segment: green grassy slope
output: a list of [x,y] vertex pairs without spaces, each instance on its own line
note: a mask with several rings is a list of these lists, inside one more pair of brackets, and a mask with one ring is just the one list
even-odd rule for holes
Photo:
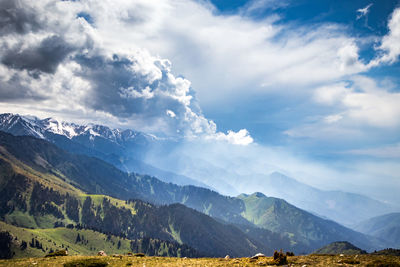
[[7,153],[33,170],[46,174],[51,174],[81,190],[93,194],[103,194],[115,197],[121,199],[140,199],[157,204],[165,204],[180,203],[204,213],[233,223],[239,223],[244,224],[249,223],[239,214],[244,208],[243,202],[236,198],[224,196],[208,189],[192,186],[179,186],[169,183],[163,182],[153,177],[133,173],[129,174],[123,172],[111,165],[99,159],[82,155],[77,155],[69,153],[44,140],[26,136],[13,136],[0,131],[0,144]]
[[364,235],[349,229],[334,222],[329,220],[325,220],[298,208],[281,199],[267,197],[261,193],[255,193],[251,195],[242,194],[238,197],[244,201],[246,209],[242,214],[242,216],[259,227],[267,229],[274,232],[282,233],[290,239],[294,247],[300,249],[306,247],[317,249],[322,246],[336,241],[345,240],[349,241],[368,250],[372,250],[376,247],[382,247],[378,240]]
[[341,242],[334,242],[315,251],[313,254],[327,254],[336,255],[340,254],[349,255],[366,254],[366,251],[362,250],[359,248],[348,242],[343,241]]
[[[131,251],[130,244],[130,240],[89,230],[81,229],[69,229],[64,227],[48,229],[31,229],[19,227],[0,222],[0,227],[1,231],[7,231],[14,237],[13,246],[13,252],[15,252],[15,257],[39,257],[48,254],[51,250],[54,251],[64,249],[68,250],[69,255],[97,255],[98,250],[103,250],[110,254],[117,253],[125,253]],[[29,244],[33,239],[39,241],[43,249],[29,246]],[[26,249],[22,249],[21,245],[24,240],[28,244]],[[79,234],[81,241],[76,242],[78,234]]]
[[[12,235],[11,249],[13,254],[13,258],[34,257],[42,257],[53,251],[68,249],[68,255],[97,255],[97,252],[101,250],[109,254],[125,254],[129,252],[139,253],[144,253],[151,256],[175,256],[182,257],[186,256],[190,257],[197,256],[201,256],[196,251],[186,246],[183,246],[176,243],[147,238],[145,239],[131,240],[108,234],[101,233],[93,230],[60,227],[47,229],[31,229],[19,227],[0,222],[0,229],[2,232],[6,231]],[[39,246],[35,246],[38,241]],[[25,241],[26,246],[22,245]]]
[[[250,255],[260,251],[267,252],[267,247],[251,239],[238,229],[234,227],[228,227],[199,212],[181,205],[157,206],[138,200],[122,200],[101,194],[91,195],[73,186],[77,180],[71,178],[44,159],[46,154],[52,154],[51,149],[47,151],[39,150],[40,154],[32,154],[33,159],[28,159],[23,162],[19,160],[4,146],[0,146],[0,219],[7,223],[28,228],[51,228],[57,225],[62,226],[71,224],[106,233],[125,236],[131,239],[140,239],[144,237],[151,237],[155,239],[181,243],[181,247],[175,246],[170,248],[185,250],[188,255],[194,254],[185,244],[189,245],[201,253],[212,256],[222,256],[227,254],[241,256]],[[87,172],[80,173],[78,165],[72,165],[69,170],[80,179],[84,179]],[[122,186],[118,178],[124,178],[110,176],[107,181],[111,188],[115,184],[115,188]],[[105,186],[95,191],[100,192],[106,191],[109,187]],[[64,161],[61,166],[69,166],[72,162]],[[91,177],[102,172],[98,169],[96,173],[90,173]],[[96,188],[101,186],[94,178]],[[92,181],[88,180],[87,184],[92,185]],[[35,147],[36,143],[27,145]],[[26,164],[31,162],[32,166]],[[13,149],[17,149],[16,144]]]

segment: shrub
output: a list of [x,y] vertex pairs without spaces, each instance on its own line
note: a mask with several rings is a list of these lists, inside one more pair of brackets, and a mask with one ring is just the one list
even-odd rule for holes
[[83,259],[81,260],[77,260],[66,263],[62,266],[67,267],[104,267],[108,265],[108,263],[98,259]]
[[276,265],[283,265],[288,263],[287,261],[287,257],[283,252],[281,249],[280,252],[276,251],[274,252],[273,257],[273,263]]
[[50,257],[63,256],[67,256],[68,254],[67,250],[58,250],[54,252],[51,252],[44,257]]
[[341,262],[341,263],[346,264],[360,264],[360,261],[352,259],[343,259]]
[[11,249],[12,242],[13,238],[11,234],[9,232],[3,231],[5,232],[0,232],[0,259],[9,259],[13,257],[13,253]]

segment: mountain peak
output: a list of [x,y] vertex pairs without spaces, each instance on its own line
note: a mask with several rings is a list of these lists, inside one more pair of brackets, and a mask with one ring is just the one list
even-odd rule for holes
[[267,196],[260,192],[256,192],[251,195],[252,196],[259,198],[266,198]]
[[43,139],[48,139],[48,134],[55,134],[64,136],[70,139],[77,137],[84,136],[88,137],[91,142],[97,137],[106,139],[111,142],[119,144],[140,138],[142,143],[146,142],[146,140],[156,140],[157,138],[153,135],[146,134],[129,129],[125,130],[118,129],[113,129],[103,125],[89,123],[85,125],[80,125],[73,123],[61,121],[55,118],[50,117],[42,119],[32,116],[24,116],[17,114],[9,113],[0,114],[0,130],[16,135],[28,135]]
[[363,250],[346,241],[338,241],[329,244],[321,248],[314,252],[314,254],[344,254],[349,255],[362,254],[366,254],[366,251]]

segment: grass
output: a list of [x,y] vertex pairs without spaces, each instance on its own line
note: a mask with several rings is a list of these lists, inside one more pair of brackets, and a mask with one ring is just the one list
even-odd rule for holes
[[172,223],[169,223],[169,228],[170,232],[169,232],[174,239],[175,240],[180,244],[184,244],[183,243],[180,237],[180,232],[174,229],[174,227]]
[[[182,258],[160,257],[138,257],[125,255],[121,257],[115,257],[109,256],[105,257],[95,256],[67,256],[44,258],[31,258],[7,260],[0,260],[0,266],[58,266],[62,267],[79,266],[140,266],[144,266],[148,267],[153,266],[241,266],[274,266],[272,257],[261,257],[255,260],[248,258],[232,258],[227,260],[222,258]],[[395,267],[400,266],[400,257],[393,256],[371,255],[340,256],[334,255],[309,255],[307,256],[296,256],[288,257],[288,266],[325,266],[384,266]]]
[[[22,240],[29,242],[34,238],[42,244],[44,251],[39,249],[28,246],[26,250],[22,251],[18,249],[12,249],[16,253],[15,258],[28,257],[42,257],[50,252],[50,250],[56,251],[67,248],[70,255],[97,255],[98,250],[105,250],[108,254],[130,252],[130,240],[125,239],[114,236],[110,236],[110,238],[104,234],[90,230],[80,229],[82,230],[64,228],[34,229],[23,228],[10,225],[0,221],[0,230],[10,232],[13,236],[18,238],[18,242],[22,242]],[[84,238],[81,242],[76,242],[77,234]],[[120,247],[118,250],[118,241],[120,241]]]
[[104,199],[107,199],[112,205],[120,208],[124,207],[126,209],[131,211],[132,215],[134,215],[136,214],[136,210],[133,208],[132,204],[128,204],[123,200],[117,199],[106,195],[96,194],[87,194],[81,193],[83,194],[79,194],[80,200],[82,204],[86,198],[89,197],[91,198],[93,204],[97,207],[102,205]]

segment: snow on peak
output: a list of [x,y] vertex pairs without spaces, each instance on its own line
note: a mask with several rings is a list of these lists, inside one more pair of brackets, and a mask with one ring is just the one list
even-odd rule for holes
[[46,131],[51,132],[57,134],[63,135],[71,139],[79,134],[76,131],[77,125],[71,123],[61,122],[53,118],[48,118],[41,121],[43,126]]
[[45,133],[51,133],[65,136],[70,139],[79,136],[88,136],[92,142],[96,137],[100,137],[116,143],[121,144],[127,141],[142,138],[152,140],[158,140],[156,136],[139,132],[129,129],[113,129],[103,125],[94,124],[78,125],[73,123],[65,122],[52,118],[40,119],[33,116],[21,116],[17,114],[5,113],[0,115],[0,130],[12,132],[13,126],[24,130],[13,131],[19,133],[21,132],[26,135],[31,135],[39,138],[46,139]]

